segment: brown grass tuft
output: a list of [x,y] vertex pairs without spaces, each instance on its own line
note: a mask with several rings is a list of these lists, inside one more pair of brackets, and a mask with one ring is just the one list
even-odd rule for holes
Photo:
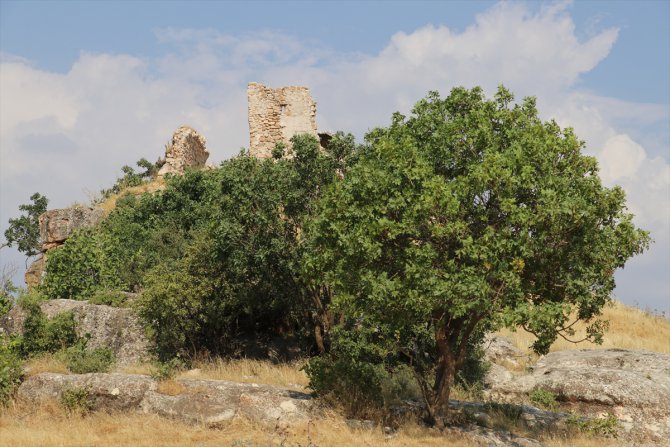
[[59,373],[63,373],[67,374],[69,371],[64,361],[51,354],[46,353],[30,359],[26,362],[25,367],[27,372],[26,376],[29,377],[37,375],[44,372]]
[[219,358],[198,360],[193,363],[193,369],[180,374],[178,378],[226,380],[247,383],[254,383],[275,385],[298,390],[304,389],[308,384],[308,379],[305,373],[300,369],[305,362],[281,363],[275,364],[268,361],[245,359],[227,360]]
[[181,383],[171,379],[167,379],[158,383],[157,390],[160,393],[166,395],[174,396],[178,395],[183,394],[187,391],[186,387]]
[[152,193],[161,190],[165,188],[165,181],[161,178],[156,178],[151,181],[138,186],[125,189],[119,193],[111,195],[97,206],[103,209],[107,213],[111,212],[116,207],[116,203],[119,198],[127,194],[140,195],[146,193]]

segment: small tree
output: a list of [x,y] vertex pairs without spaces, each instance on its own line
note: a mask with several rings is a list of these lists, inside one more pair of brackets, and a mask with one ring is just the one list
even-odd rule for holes
[[41,250],[41,243],[40,238],[38,217],[46,211],[48,203],[48,199],[37,192],[29,197],[33,203],[20,205],[19,210],[26,213],[17,218],[13,218],[9,219],[9,226],[4,233],[6,243],[0,246],[0,248],[5,246],[10,247],[16,244],[18,251],[22,252],[28,257],[37,255]]
[[630,257],[646,249],[649,234],[634,227],[631,214],[626,212],[624,193],[619,187],[603,188],[595,159],[579,153],[584,144],[568,129],[562,129],[555,123],[539,120],[533,97],[518,105],[511,105],[513,96],[501,86],[494,100],[485,100],[480,89],[456,89],[444,100],[435,92],[417,104],[410,119],[395,113],[390,128],[373,130],[368,136],[369,149],[362,152],[358,163],[326,193],[308,231],[312,271],[322,273],[335,292],[333,304],[347,316],[346,323],[352,332],[362,325],[374,327],[375,342],[383,346],[386,357],[407,363],[413,369],[425,399],[429,422],[444,425],[449,395],[457,372],[463,367],[470,346],[486,333],[503,326],[522,327],[537,336],[534,351],[545,354],[557,336],[573,336],[571,316],[589,323],[587,339],[600,342],[605,325],[596,319],[614,287],[613,273]]

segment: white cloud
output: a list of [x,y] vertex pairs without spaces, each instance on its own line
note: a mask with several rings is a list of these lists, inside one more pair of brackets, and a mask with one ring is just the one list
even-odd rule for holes
[[[246,82],[256,81],[274,85],[309,85],[319,106],[318,123],[323,129],[352,131],[360,137],[370,127],[388,124],[392,111],[408,112],[414,102],[433,89],[446,95],[452,87],[481,85],[490,95],[501,82],[519,96],[536,95],[543,116],[574,127],[578,135],[587,141],[587,151],[599,158],[606,184],[621,183],[628,195],[631,210],[637,214],[637,222],[662,236],[670,224],[670,185],[667,152],[658,156],[635,137],[635,131],[668,119],[668,107],[627,102],[597,96],[578,88],[579,77],[599,64],[615,44],[619,30],[607,29],[592,33],[587,40],[579,40],[565,3],[553,4],[534,13],[521,3],[500,3],[477,16],[473,24],[460,33],[443,26],[426,26],[409,33],[397,32],[379,54],[340,54],[324,48],[317,42],[304,42],[287,35],[267,32],[230,36],[214,29],[156,29],[156,37],[166,50],[159,59],[145,59],[134,56],[82,53],[69,72],[62,74],[43,71],[20,58],[4,54],[0,58],[0,230],[34,190],[46,193],[56,208],[86,198],[82,191],[108,187],[120,172],[118,168],[142,158],[157,159],[172,131],[181,124],[190,124],[206,136],[213,162],[229,157],[248,144]],[[668,237],[657,237],[656,247],[643,257],[646,264],[656,264],[656,270],[620,275],[621,290],[631,290],[632,285],[652,282],[649,275],[660,285],[644,299],[659,302],[669,283],[658,280],[658,268],[670,270]]]
[[609,183],[615,182],[623,178],[630,178],[636,175],[641,165],[647,157],[644,148],[635,142],[627,135],[623,134],[619,134],[607,139],[603,148],[598,157],[601,169],[600,174],[604,182]]

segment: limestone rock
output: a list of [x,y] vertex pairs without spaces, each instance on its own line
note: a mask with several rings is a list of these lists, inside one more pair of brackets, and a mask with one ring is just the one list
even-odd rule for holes
[[100,222],[104,216],[104,210],[96,207],[87,207],[78,205],[69,208],[48,210],[39,217],[39,223],[40,237],[43,245],[41,250],[45,251],[56,247],[60,245],[78,229],[93,226]]
[[145,395],[149,390],[156,389],[157,385],[155,381],[148,376],[129,374],[113,374],[93,373],[77,375],[72,375],[53,373],[42,373],[35,376],[30,377],[20,385],[17,395],[19,399],[31,402],[43,402],[51,400],[59,401],[64,391],[70,389],[84,389],[88,390],[89,402],[93,410],[105,410],[109,411],[116,410],[139,410]]
[[311,405],[311,397],[306,394],[267,385],[248,384],[211,380],[195,380],[187,379],[178,381],[183,387],[183,392],[176,395],[162,394],[157,382],[148,376],[127,374],[105,374],[99,373],[76,375],[68,375],[52,373],[43,373],[29,378],[20,385],[18,392],[19,399],[37,402],[60,399],[64,390],[75,388],[88,390],[92,410],[131,410],[171,417],[187,422],[215,424],[229,420],[237,416],[243,416],[256,422],[274,425],[279,420],[286,422],[309,419],[308,413]]
[[249,384],[214,380],[204,380],[186,379],[177,381],[185,387],[184,393],[173,396],[162,394],[156,391],[147,392],[142,405],[143,411],[176,418],[189,422],[212,424],[227,421],[239,415],[254,421],[267,424],[275,424],[278,419],[287,422],[308,419],[311,399],[309,395],[268,385]]
[[41,254],[34,262],[32,262],[25,273],[24,278],[27,288],[31,289],[39,285],[42,279],[46,272],[45,258],[45,254]]
[[528,356],[525,354],[514,345],[511,340],[501,336],[494,336],[488,336],[483,345],[484,349],[484,359],[494,364],[519,367],[522,360],[528,361]]
[[174,133],[170,142],[166,147],[165,162],[159,171],[158,175],[163,176],[169,173],[180,175],[184,173],[187,168],[201,169],[206,167],[206,162],[209,156],[209,153],[206,147],[206,139],[190,126],[180,126]]
[[274,89],[258,83],[249,83],[247,91],[248,95],[248,114],[250,134],[250,141],[249,152],[250,156],[261,158],[268,158],[272,157],[272,151],[277,143],[282,143],[290,149],[290,138],[297,134],[307,133],[319,140],[316,124],[316,104],[312,98],[308,88],[299,86],[290,86]]
[[[71,311],[75,314],[76,330],[79,336],[91,335],[87,345],[90,349],[101,348],[110,348],[114,353],[118,364],[133,364],[148,358],[151,345],[145,334],[137,316],[129,308],[119,308],[103,305],[96,305],[81,301],[62,299],[44,301],[41,306],[42,310],[49,319],[62,312]],[[23,333],[23,324],[27,315],[21,307],[15,305],[7,315],[0,319],[0,333],[5,332],[11,334]]]
[[637,445],[662,445],[663,439],[670,439],[670,355],[652,352],[619,349],[589,350],[585,349],[549,353],[540,359],[529,374],[511,377],[498,374],[497,379],[488,380],[488,397],[497,400],[516,402],[538,388],[554,392],[563,404],[580,413],[591,416],[600,416],[611,412],[619,419],[622,430],[620,434],[625,441]]

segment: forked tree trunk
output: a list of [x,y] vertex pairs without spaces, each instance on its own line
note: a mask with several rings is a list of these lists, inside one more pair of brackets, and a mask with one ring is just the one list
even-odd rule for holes
[[429,424],[442,428],[447,424],[449,396],[455,380],[456,373],[466,358],[468,341],[481,317],[475,314],[469,321],[463,319],[451,320],[447,323],[443,320],[439,321],[435,334],[438,357],[433,387],[428,387],[425,381],[420,382],[427,408]]

